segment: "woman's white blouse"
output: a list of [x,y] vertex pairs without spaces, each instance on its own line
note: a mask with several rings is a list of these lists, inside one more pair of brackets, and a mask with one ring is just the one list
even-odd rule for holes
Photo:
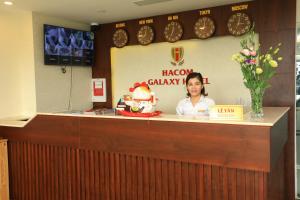
[[204,116],[209,114],[209,110],[212,106],[216,105],[215,104],[214,100],[211,99],[202,95],[197,103],[196,103],[194,107],[189,97],[184,99],[179,102],[176,108],[176,111],[178,115],[193,115],[198,116],[196,115]]

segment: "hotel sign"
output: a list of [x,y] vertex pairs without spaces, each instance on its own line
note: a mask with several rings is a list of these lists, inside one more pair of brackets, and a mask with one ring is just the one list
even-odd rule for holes
[[[171,48],[171,53],[172,61],[169,62],[174,66],[168,67],[164,67],[163,71],[162,69],[161,72],[161,76],[164,78],[154,78],[148,79],[147,83],[151,86],[152,85],[168,86],[175,85],[185,85],[186,83],[186,76],[191,73],[193,72],[193,68],[188,68],[190,69],[184,68],[175,68],[174,70],[174,67],[181,67],[184,63],[184,48],[182,47],[173,47],[175,48]],[[203,78],[203,83],[205,84],[209,84],[207,76]],[[170,69],[165,69],[168,68]]]

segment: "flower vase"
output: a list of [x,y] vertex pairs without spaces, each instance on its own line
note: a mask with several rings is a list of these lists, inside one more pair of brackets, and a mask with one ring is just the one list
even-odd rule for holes
[[263,110],[263,100],[264,90],[263,90],[259,88],[255,90],[250,90],[251,98],[251,118],[255,120],[256,119],[261,119],[263,116],[264,115]]

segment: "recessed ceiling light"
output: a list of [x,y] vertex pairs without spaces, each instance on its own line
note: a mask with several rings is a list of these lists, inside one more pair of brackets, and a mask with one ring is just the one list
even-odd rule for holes
[[4,1],[5,6],[6,5],[10,5],[8,6],[13,5],[13,2],[9,1],[8,1]]

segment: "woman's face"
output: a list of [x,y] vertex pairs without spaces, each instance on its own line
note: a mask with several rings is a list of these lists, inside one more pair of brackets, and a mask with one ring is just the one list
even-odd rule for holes
[[199,96],[201,93],[202,85],[199,79],[197,78],[192,78],[188,81],[187,88],[187,89],[191,97]]

